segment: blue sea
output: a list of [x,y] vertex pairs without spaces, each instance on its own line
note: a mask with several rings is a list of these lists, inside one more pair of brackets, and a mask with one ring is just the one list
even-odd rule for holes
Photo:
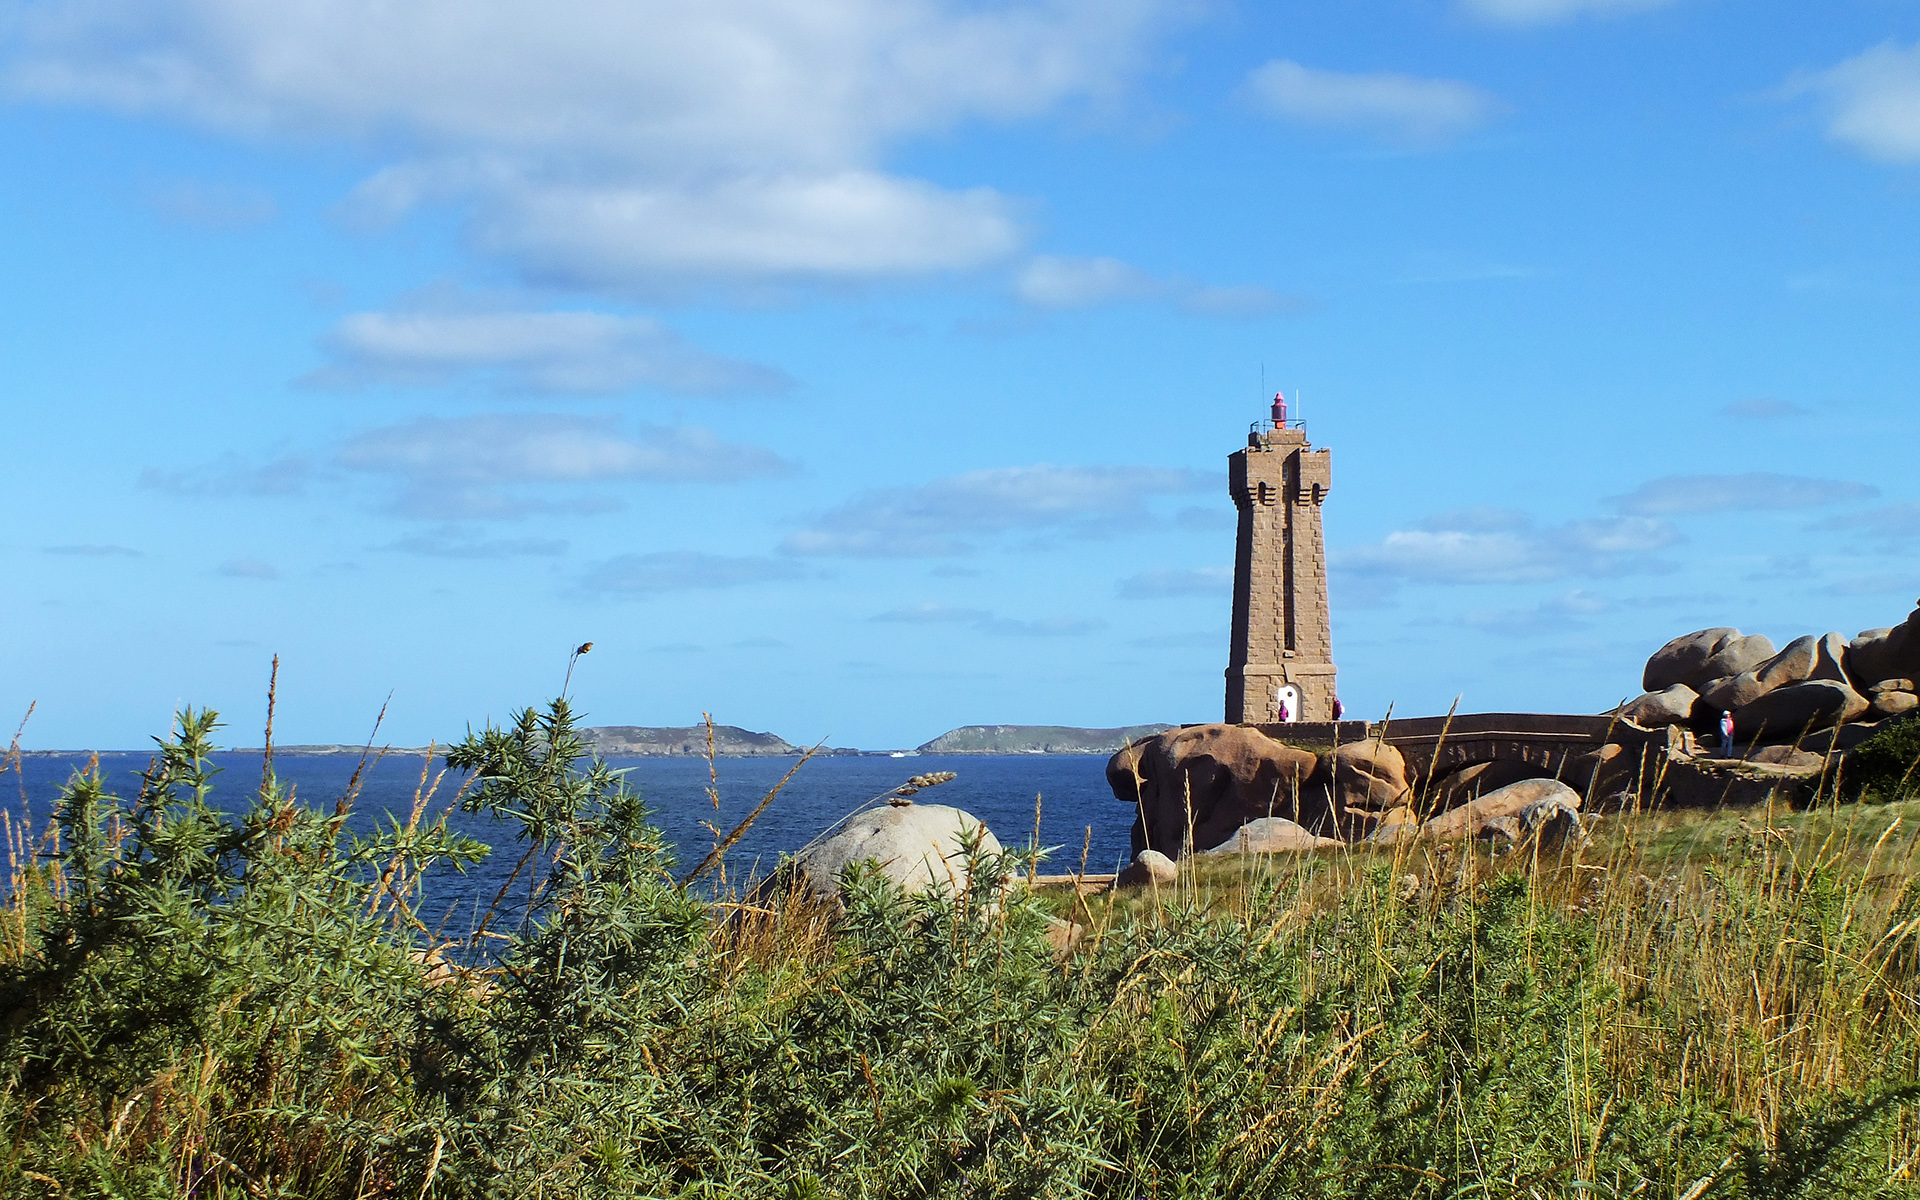
[[[1088,872],[1112,872],[1126,860],[1133,807],[1115,800],[1104,779],[1105,754],[994,756],[832,757],[809,760],[726,857],[727,874],[734,879],[770,871],[783,853],[797,850],[838,819],[918,774],[952,770],[956,780],[919,793],[916,802],[948,804],[973,813],[1006,845],[1025,845],[1033,836],[1036,796],[1040,798],[1040,845],[1054,849],[1042,872],[1065,873],[1079,869],[1084,844]],[[609,760],[642,795],[683,871],[702,859],[716,839],[701,822],[729,831],[795,763],[791,758],[718,759],[718,812],[707,796],[708,766],[704,759],[634,758]],[[430,874],[420,910],[432,925],[445,916],[451,933],[467,924],[476,906],[486,907],[523,853],[510,825],[456,812],[449,824],[494,847],[491,857],[462,875],[445,868]],[[24,803],[36,829],[44,825],[62,786],[88,756],[25,756],[0,782],[0,803],[18,820]],[[369,768],[349,826],[365,833],[380,816],[410,814],[425,759],[420,756],[391,756]],[[275,757],[275,772],[303,804],[329,810],[348,785],[358,756],[282,756]],[[215,805],[230,811],[243,811],[261,781],[259,754],[216,754]],[[141,754],[101,754],[101,770],[112,789],[130,800],[149,758]],[[444,809],[460,783],[451,771],[442,782],[428,815]]]

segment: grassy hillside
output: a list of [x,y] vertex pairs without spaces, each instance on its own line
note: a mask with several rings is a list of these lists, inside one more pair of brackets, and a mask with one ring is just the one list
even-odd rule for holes
[[[291,802],[270,778],[238,820],[208,806],[211,716],[187,712],[135,796],[113,798],[98,775],[77,775],[51,830],[4,822],[11,869],[0,944],[0,1193],[11,1196],[308,1197],[1648,1197],[1912,1196],[1920,1152],[1920,802],[1827,804],[1810,811],[1607,819],[1589,852],[1546,860],[1467,845],[1217,861],[1154,893],[994,892],[1032,866],[1027,852],[975,859],[975,890],[905,898],[866,876],[848,880],[839,923],[724,900],[720,907],[680,886],[622,777],[586,760],[564,703],[454,747],[448,762],[474,774],[461,802],[512,821],[529,917],[451,944],[417,922],[419,869],[433,860],[472,861],[486,849],[446,831],[435,796],[371,841],[342,835],[350,795],[316,810]],[[1046,938],[1049,913],[1084,927],[1075,951],[1058,956]]]

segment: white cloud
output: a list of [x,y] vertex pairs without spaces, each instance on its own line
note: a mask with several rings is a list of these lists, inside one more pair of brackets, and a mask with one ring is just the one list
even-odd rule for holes
[[1233,569],[1228,567],[1189,569],[1153,569],[1141,572],[1120,581],[1116,590],[1122,598],[1135,599],[1165,598],[1192,595],[1214,595],[1226,593],[1232,585]]
[[1297,310],[1306,306],[1304,301],[1255,285],[1220,286],[1204,284],[1182,276],[1156,277],[1112,257],[1079,257],[1040,255],[1030,259],[1015,277],[1014,295],[1023,302],[1041,308],[1072,309],[1133,300],[1162,299],[1196,315],[1227,317],[1252,316],[1279,310]]
[[1393,144],[1428,145],[1444,142],[1488,123],[1503,107],[1489,91],[1455,80],[1422,78],[1390,72],[1346,73],[1314,69],[1289,60],[1274,60],[1254,70],[1247,79],[1247,91],[1256,108],[1272,116],[1304,125],[1361,131]]
[[1161,283],[1138,269],[1111,257],[1077,258],[1043,255],[1032,259],[1015,279],[1015,293],[1023,302],[1048,308],[1076,308],[1152,296],[1159,291]]
[[1135,525],[1151,517],[1147,502],[1156,495],[1187,493],[1218,484],[1217,478],[1204,473],[1163,468],[1114,466],[1063,467],[1043,465],[986,469],[940,479],[920,486],[878,489],[859,496],[823,514],[812,525],[787,537],[782,548],[793,554],[874,557],[942,556],[966,553],[973,548],[969,539],[1017,530],[1072,526],[1094,533]]
[[1379,543],[1336,551],[1329,557],[1334,568],[1351,576],[1382,581],[1401,580],[1454,584],[1527,583],[1578,577],[1604,577],[1669,570],[1652,552],[1678,544],[1679,533],[1664,520],[1640,516],[1594,518],[1538,529],[1522,514],[1491,510],[1469,510],[1432,519],[1419,528],[1392,532]]
[[1906,48],[1887,41],[1826,70],[1798,77],[1787,84],[1786,94],[1813,94],[1827,110],[1827,137],[1877,160],[1895,163],[1920,162],[1920,42]]
[[1561,22],[1584,16],[1605,17],[1625,15],[1664,7],[1675,0],[1461,0],[1462,9],[1472,15],[1491,22],[1518,25],[1534,25]]
[[779,370],[701,352],[653,319],[592,312],[360,312],[345,317],[322,342],[336,362],[309,375],[306,382],[320,387],[351,387],[377,383],[434,387],[469,375],[489,379],[504,392],[608,394],[643,386],[690,396],[780,390],[792,382]]
[[770,450],[724,442],[710,431],[692,427],[641,426],[637,438],[623,434],[616,419],[555,414],[525,413],[418,419],[362,432],[342,445],[333,459],[340,468],[387,477],[400,487],[390,509],[399,515],[446,520],[508,518],[543,512],[602,512],[620,505],[602,496],[570,494],[558,498],[528,493],[528,485],[575,485],[625,481],[662,482],[727,482],[785,474],[793,467]]
[[764,276],[788,278],[877,277],[969,268],[1001,259],[1015,250],[1021,239],[1007,199],[987,187],[955,192],[861,168],[826,174],[731,178],[716,185],[679,183],[581,186],[518,178],[494,190],[480,210],[474,235],[479,246],[517,261],[529,276],[547,283],[622,291],[635,281],[677,276],[742,281]]
[[1764,473],[1745,473],[1734,475],[1704,475],[1670,476],[1648,481],[1627,494],[1609,498],[1609,503],[1620,511],[1647,516],[1809,508],[1876,496],[1879,490],[1868,485],[1846,481]]
[[393,215],[425,202],[474,200],[476,239],[535,273],[625,291],[668,277],[870,277],[972,266],[1010,253],[1020,237],[1008,202],[987,189],[954,191],[881,172],[885,151],[906,139],[971,121],[1032,119],[1075,101],[1099,101],[1122,90],[1154,34],[1189,6],[1174,0],[1046,0],[984,6],[963,0],[733,0],[556,0],[539,6],[511,0],[148,0],[70,0],[57,6],[14,3],[0,85],[15,95],[185,121],[250,138],[328,139],[398,158],[361,188],[359,205]]
[[801,573],[799,566],[787,560],[746,556],[718,556],[695,551],[672,551],[618,556],[595,566],[580,581],[585,591],[615,595],[644,596],[676,591],[714,589],[793,579]]

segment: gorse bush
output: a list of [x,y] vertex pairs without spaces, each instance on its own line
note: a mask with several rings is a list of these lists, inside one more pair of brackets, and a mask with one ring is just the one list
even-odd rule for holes
[[[837,914],[777,911],[690,895],[623,777],[585,754],[564,701],[452,748],[461,805],[503,816],[519,833],[506,898],[461,944],[443,944],[417,918],[423,872],[487,853],[425,814],[432,788],[369,836],[346,831],[351,795],[325,811],[294,803],[269,772],[239,816],[213,808],[209,713],[184,712],[130,801],[110,795],[95,770],[68,785],[42,858],[15,857],[0,993],[0,1111],[9,1195],[398,1197],[659,1196],[1357,1197],[1911,1195],[1920,1146],[1910,1081],[1920,1077],[1920,883],[1912,869],[1914,813],[1899,805],[1698,827],[1717,847],[1706,863],[1658,860],[1628,833],[1590,860],[1490,860],[1483,849],[1420,849],[1208,867],[1141,901],[1033,894],[1021,885],[1034,851],[969,852],[966,886],[905,896],[870,870],[849,871]],[[1068,955],[1047,938],[1058,915],[1086,931]]]
[[1851,790],[1871,794],[1883,800],[1901,800],[1920,792],[1920,720],[1909,715],[1900,719],[1888,722],[1868,739],[1848,754],[1846,762]]

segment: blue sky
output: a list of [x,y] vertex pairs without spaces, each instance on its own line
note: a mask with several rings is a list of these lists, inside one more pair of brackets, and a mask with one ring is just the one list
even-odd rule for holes
[[576,695],[599,723],[723,722],[868,748],[913,745],[961,723],[1111,724],[1215,719],[1221,708],[1233,528],[1223,461],[1280,386],[1336,464],[1326,515],[1341,693],[1354,713],[1603,709],[1634,691],[1645,655],[1678,632],[1725,623],[1781,639],[1898,623],[1919,596],[1920,4],[1899,0],[1798,4],[1720,0],[1435,0],[1304,5],[1158,0],[808,0],[259,3],[251,0],[0,2],[0,395],[5,411],[2,700],[16,714],[37,700],[29,746],[137,746],[182,702],[218,706],[255,743],[269,656],[280,653],[283,740],[358,740],[392,693],[384,738],[418,744],[552,694],[572,643],[594,640]]

